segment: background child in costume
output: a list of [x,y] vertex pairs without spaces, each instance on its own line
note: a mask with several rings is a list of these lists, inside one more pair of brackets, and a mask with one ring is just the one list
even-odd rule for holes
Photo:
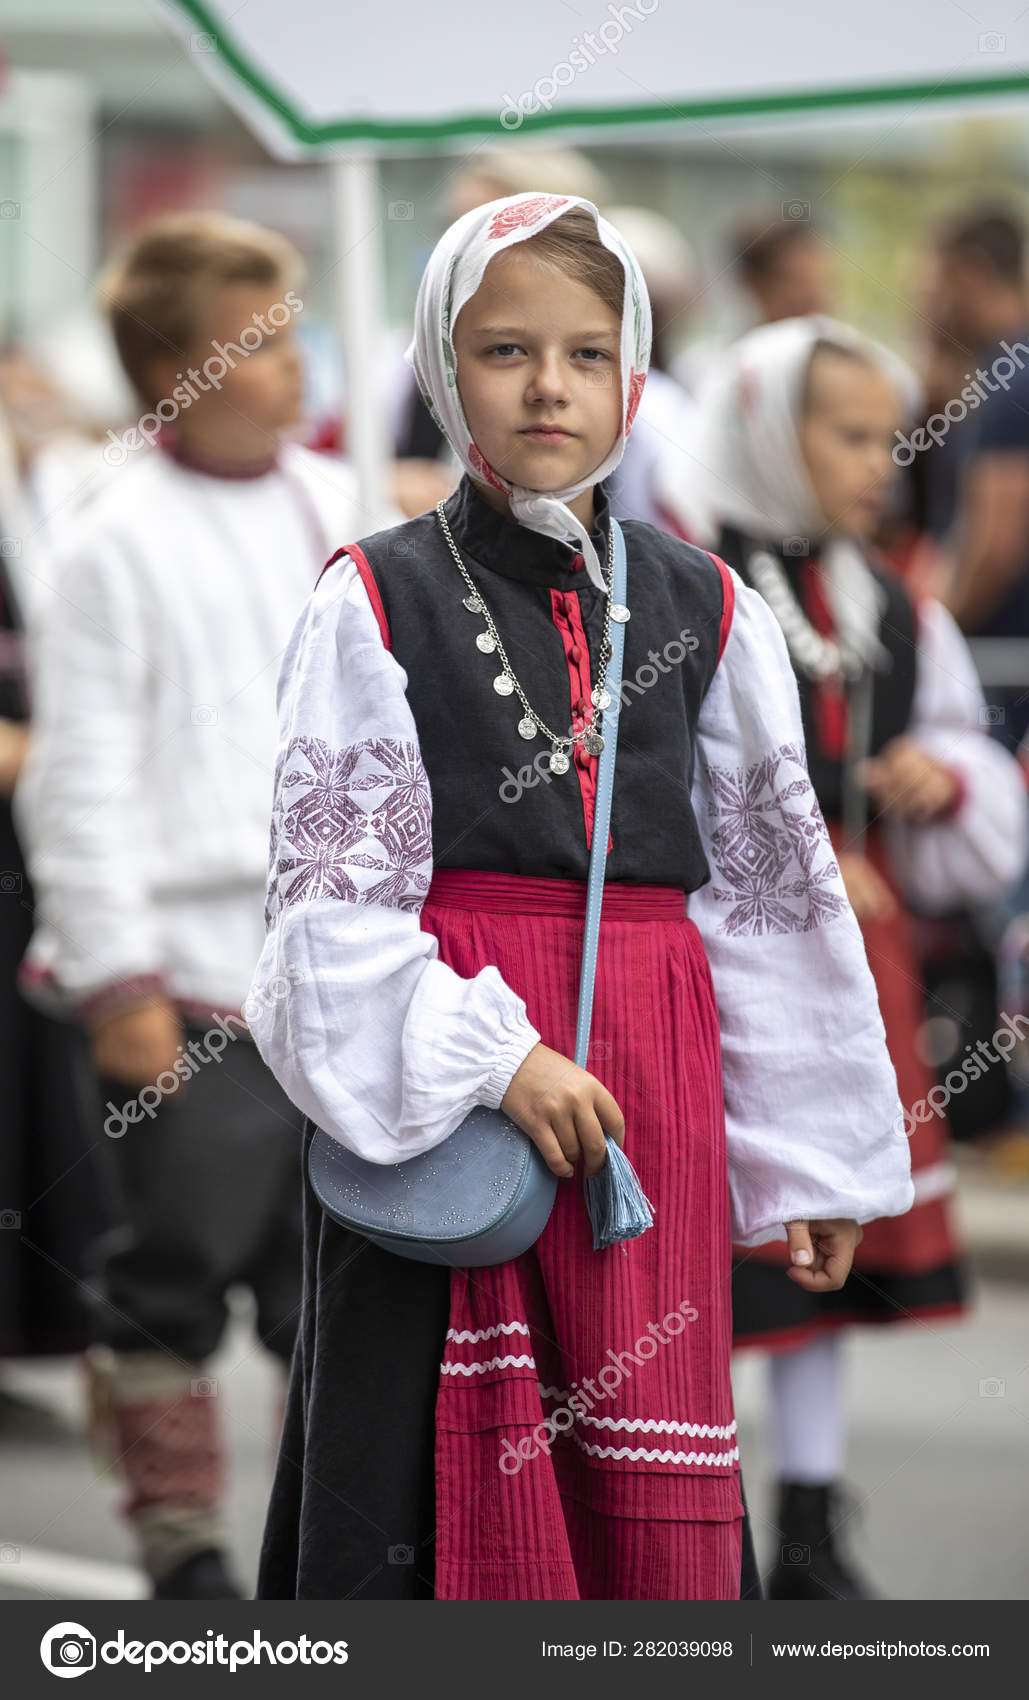
[[[778,628],[760,599],[706,554],[639,521],[624,525],[629,563],[626,672],[638,683],[649,651],[691,626],[699,635],[665,690],[642,691],[621,731],[597,983],[595,1072],[570,1062],[595,761],[582,736],[601,716],[591,688],[604,641],[609,507],[603,481],[618,463],[642,393],[650,347],[649,303],[634,255],[589,201],[524,194],[473,210],[437,244],[418,295],[413,356],[424,397],[466,471],[443,508],[340,548],[295,629],[280,680],[280,748],[269,875],[269,930],[254,985],[293,961],[301,972],[284,1001],[255,1012],[254,1038],[291,1099],[333,1136],[371,1161],[394,1162],[440,1143],[476,1103],[505,1107],[562,1177],[600,1161],[604,1132],[623,1139],[656,1210],[653,1230],[596,1255],[578,1187],[561,1187],[549,1227],[523,1258],[472,1274],[405,1263],[327,1220],[305,1187],[305,1308],[259,1579],[259,1597],[736,1598],[740,1590],[738,1459],[728,1373],[730,1229],[754,1243],[790,1234],[794,1278],[819,1291],[843,1279],[862,1221],[910,1206],[907,1146],[895,1136],[896,1089],[863,950],[806,776],[795,682]],[[698,1320],[624,1381],[610,1411],[575,1411],[574,1430],[516,1474],[497,1468],[501,1440],[518,1449],[572,1384],[680,1301],[683,1282],[705,1295]],[[769,941],[745,904],[727,907],[710,876],[733,844],[745,851],[759,813],[796,928]],[[547,724],[548,783],[527,788],[514,814],[497,792],[503,773],[537,738]],[[484,598],[509,656],[476,638]],[[406,1575],[390,1560],[387,1535],[412,1557]],[[840,1013],[835,1034],[820,1017],[827,1002]],[[748,773],[762,785],[752,805],[743,793]],[[454,551],[479,588],[470,596]]]
[[120,357],[147,413],[115,446],[121,459],[66,560],[40,637],[33,736],[15,801],[38,898],[35,932],[21,972],[25,994],[82,1025],[83,1095],[107,1165],[117,1228],[97,1247],[95,1342],[109,1349],[112,1437],[142,1562],[162,1597],[216,1597],[238,1591],[225,1568],[219,1399],[204,1365],[222,1336],[230,1282],[253,1287],[261,1339],[288,1366],[299,1294],[298,1116],[251,1045],[241,1010],[261,937],[268,798],[274,755],[273,679],[284,641],[333,539],[360,514],[349,468],[281,443],[299,416],[303,378],[294,333],[300,256],[275,233],[215,215],[179,214],[145,227],[108,271],[104,296]]
[[694,481],[683,502],[706,517],[706,537],[764,596],[782,624],[799,682],[810,770],[863,934],[900,1086],[905,1113],[899,1130],[910,1142],[915,1193],[912,1211],[867,1225],[847,1286],[816,1301],[781,1282],[780,1248],[740,1251],[734,1275],[734,1341],[768,1349],[772,1428],[780,1500],[774,1516],[780,1553],[793,1544],[812,1551],[810,1566],[779,1560],[768,1582],[771,1597],[858,1597],[865,1587],[833,1547],[844,1458],[843,1328],[858,1322],[886,1324],[958,1315],[965,1309],[965,1284],[952,1208],[953,1170],[947,1159],[947,1122],[934,1108],[933,1077],[919,1055],[918,1034],[923,1018],[920,972],[908,903],[939,911],[996,897],[1017,880],[1026,855],[1026,799],[1014,760],[988,734],[983,698],[966,644],[944,607],[927,598],[915,603],[869,545],[893,472],[891,450],[902,411],[902,368],[892,355],[833,319],[790,319],[749,333],[733,350],[692,444]]

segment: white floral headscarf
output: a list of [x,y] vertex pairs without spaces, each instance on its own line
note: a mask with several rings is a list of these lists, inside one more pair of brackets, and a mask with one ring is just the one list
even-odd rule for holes
[[[419,286],[415,310],[415,333],[405,357],[413,365],[421,393],[436,423],[469,475],[507,493],[513,516],[526,527],[559,539],[575,535],[592,583],[603,589],[601,566],[588,532],[566,504],[574,497],[607,477],[618,465],[639,404],[650,359],[652,331],[649,297],[639,265],[628,245],[587,198],[528,192],[492,201],[469,212],[452,224],[436,245]],[[622,430],[606,460],[577,483],[549,494],[512,484],[489,465],[471,437],[457,387],[457,360],[451,333],[462,306],[476,291],[492,256],[535,235],[573,207],[583,207],[594,217],[601,242],[621,260],[625,275],[620,348],[622,395]]]

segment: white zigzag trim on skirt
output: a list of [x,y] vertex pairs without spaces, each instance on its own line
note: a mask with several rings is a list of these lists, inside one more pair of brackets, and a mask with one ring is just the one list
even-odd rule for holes
[[692,1423],[669,1420],[615,1418],[606,1416],[596,1417],[591,1415],[575,1413],[579,1421],[595,1427],[624,1431],[652,1433],[668,1433],[693,1437],[730,1439],[737,1430],[736,1421],[724,1426]]
[[526,1323],[518,1321],[502,1323],[478,1330],[456,1330],[448,1328],[446,1338],[457,1343],[477,1343],[501,1335],[521,1334],[529,1337],[529,1329]]
[[535,1369],[535,1360],[530,1354],[525,1356],[507,1356],[469,1364],[454,1362],[445,1362],[441,1364],[441,1373],[452,1375],[456,1374],[467,1375],[482,1373],[495,1369],[502,1369],[510,1367],[523,1367]]
[[[580,1413],[572,1408],[576,1421],[597,1427],[629,1432],[668,1433],[693,1437],[729,1439],[737,1432],[735,1419],[730,1425],[717,1425],[699,1424],[670,1420],[617,1418]],[[537,1382],[541,1397],[558,1399],[566,1403],[573,1397],[583,1397],[570,1391],[549,1387]]]
[[699,1464],[728,1466],[739,1459],[739,1450],[736,1446],[728,1453],[691,1452],[687,1453],[623,1447],[619,1448],[598,1446],[586,1442],[573,1429],[572,1437],[587,1454],[597,1457],[684,1465]]

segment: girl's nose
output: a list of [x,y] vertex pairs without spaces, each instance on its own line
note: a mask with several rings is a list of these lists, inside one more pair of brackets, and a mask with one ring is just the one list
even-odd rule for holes
[[528,390],[530,399],[554,400],[564,398],[567,392],[567,385],[559,355],[541,357],[530,379]]

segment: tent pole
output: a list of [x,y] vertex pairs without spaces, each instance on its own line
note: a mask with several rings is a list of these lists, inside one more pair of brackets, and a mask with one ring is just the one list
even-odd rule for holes
[[335,269],[337,322],[342,334],[346,373],[341,409],[347,456],[356,473],[360,511],[370,530],[378,527],[387,497],[388,466],[392,457],[379,381],[378,363],[383,341],[384,280],[381,202],[378,161],[371,151],[351,150],[330,162],[335,243],[339,260]]

